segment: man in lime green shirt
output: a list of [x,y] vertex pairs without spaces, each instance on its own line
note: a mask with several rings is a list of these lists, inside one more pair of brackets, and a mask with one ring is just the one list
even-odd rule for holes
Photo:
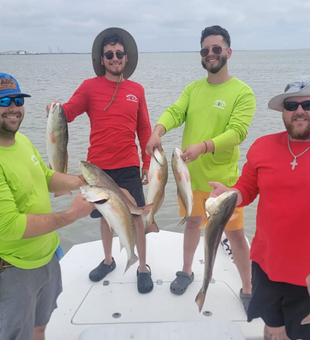
[[[247,132],[255,111],[256,103],[253,91],[244,83],[228,73],[227,61],[231,56],[230,37],[227,31],[219,26],[212,26],[204,29],[201,37],[201,64],[207,71],[208,77],[194,82],[186,86],[179,99],[162,114],[147,145],[147,153],[152,155],[155,147],[162,149],[161,138],[165,133],[185,123],[182,144],[183,153],[182,157],[187,164],[191,177],[191,185],[193,192],[194,203],[191,215],[187,221],[184,236],[183,270],[176,273],[177,277],[171,284],[170,288],[172,293],[179,295],[183,294],[194,278],[192,267],[193,258],[200,239],[200,226],[206,218],[205,203],[212,189],[207,182],[216,180],[230,187],[235,184],[239,176],[238,161],[240,156],[239,145],[247,136]],[[242,285],[240,296],[246,310],[251,297],[251,282],[249,248],[244,236],[243,225],[243,213],[242,208],[236,208],[233,219],[226,226],[226,235],[231,244],[234,259],[240,274]],[[180,216],[185,216],[185,210],[180,201]]]
[[0,245],[0,340],[7,340],[44,340],[44,331],[52,312],[56,306],[56,300],[62,289],[61,284],[60,268],[55,252],[59,244],[59,239],[56,230],[74,222],[78,219],[88,215],[94,208],[93,204],[83,200],[80,193],[76,196],[69,210],[52,214],[49,192],[57,192],[65,190],[74,190],[87,183],[79,176],[62,174],[48,169],[42,160],[38,152],[27,137],[17,131],[24,117],[24,97],[31,97],[21,91],[19,85],[15,78],[5,73],[0,73]]

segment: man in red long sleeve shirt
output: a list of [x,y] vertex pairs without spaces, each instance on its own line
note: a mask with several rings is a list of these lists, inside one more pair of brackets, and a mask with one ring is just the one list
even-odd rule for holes
[[[101,32],[94,41],[92,52],[93,66],[97,77],[85,80],[75,92],[67,104],[63,105],[68,122],[72,122],[76,117],[86,112],[89,117],[91,126],[90,141],[87,160],[105,171],[122,188],[128,190],[140,207],[145,205],[140,174],[140,163],[136,141],[136,132],[140,143],[143,164],[142,169],[142,177],[147,185],[147,175],[151,157],[145,154],[145,148],[151,133],[151,127],[143,87],[139,84],[126,79],[134,72],[137,64],[138,52],[136,44],[132,36],[125,30],[118,28],[108,28]],[[94,217],[101,217],[101,229],[105,258],[95,269],[90,272],[89,276],[92,281],[99,281],[117,267],[112,256],[112,240],[113,234],[105,220],[97,210],[90,215]],[[154,289],[149,268],[146,264],[146,246],[144,226],[141,216],[135,216],[137,231],[137,247],[140,263],[137,271],[138,283],[138,292],[147,293]],[[49,111],[49,103],[46,110]]]
[[285,340],[310,339],[310,251],[309,243],[310,235],[310,179],[309,175],[310,163],[310,76],[305,76],[290,83],[286,88],[284,94],[276,96],[270,100],[268,106],[274,110],[283,112],[283,120],[286,128],[285,132],[264,136],[256,140],[248,151],[247,161],[242,170],[242,174],[236,184],[230,189],[217,182],[209,182],[213,189],[211,195],[216,196],[227,190],[235,190],[238,194],[238,206],[245,206],[251,203],[259,195],[256,223],[256,230],[251,249],[253,292],[253,296],[248,309],[248,321],[261,316],[266,325],[264,333],[265,339],[275,340],[280,339]]

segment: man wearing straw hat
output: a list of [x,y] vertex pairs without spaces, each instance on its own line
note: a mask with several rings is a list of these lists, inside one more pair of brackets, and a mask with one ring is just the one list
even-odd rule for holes
[[310,163],[310,76],[303,76],[289,83],[284,92],[272,98],[269,102],[268,107],[273,110],[281,112],[286,131],[261,137],[254,142],[247,154],[247,161],[243,167],[241,176],[233,188],[229,189],[219,182],[209,182],[213,189],[210,196],[216,196],[228,190],[235,190],[238,194],[238,206],[248,206],[259,194],[259,200],[257,209],[256,230],[251,248],[253,295],[248,310],[248,321],[261,317],[265,323],[264,338],[272,340],[280,339],[284,340],[292,339],[310,340],[310,249],[309,245],[310,235],[310,179],[309,175]]
[[[85,80],[75,92],[69,101],[63,106],[68,122],[72,122],[76,117],[86,112],[90,119],[91,131],[87,160],[105,171],[122,188],[126,189],[133,196],[138,206],[144,206],[145,202],[140,172],[140,162],[135,140],[137,134],[141,149],[142,163],[142,174],[143,184],[147,184],[147,177],[150,161],[150,156],[146,155],[145,150],[146,144],[151,134],[151,129],[144,90],[140,84],[128,80],[135,70],[138,59],[138,52],[136,43],[132,36],[123,29],[114,27],[103,30],[94,40],[92,51],[92,59],[93,67],[97,77]],[[146,244],[143,221],[141,216],[135,216],[137,235],[137,248],[140,262],[137,272],[137,284],[139,293],[149,293],[153,288],[150,269],[146,262]],[[96,209],[90,216],[94,218],[101,217],[101,229],[105,258],[89,275],[90,280],[97,282],[101,280],[108,274],[115,269],[116,264],[112,255],[112,242],[113,234],[105,220]],[[49,111],[50,104],[47,104],[47,111]]]

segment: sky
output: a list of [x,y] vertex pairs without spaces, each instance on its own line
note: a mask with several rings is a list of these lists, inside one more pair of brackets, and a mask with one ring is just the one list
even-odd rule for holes
[[74,52],[83,53],[90,53],[93,41],[97,34],[108,27],[120,27],[132,34],[136,41],[139,52],[196,51],[200,49],[200,36],[203,29],[208,26],[219,25],[227,29],[231,37],[233,50],[246,50],[297,49],[310,48],[310,0],[222,0],[218,1],[200,0],[50,0],[14,0],[10,1],[0,0],[0,52],[11,50],[24,50],[28,52],[47,53],[51,51],[55,53],[62,51],[66,53]]

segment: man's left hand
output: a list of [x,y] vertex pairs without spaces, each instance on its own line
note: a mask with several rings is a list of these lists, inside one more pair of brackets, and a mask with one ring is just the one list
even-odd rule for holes
[[306,277],[306,281],[309,294],[310,296],[310,274]]
[[205,143],[197,143],[199,144],[194,144],[187,147],[183,150],[183,154],[181,156],[183,160],[187,163],[191,162],[197,159],[200,155],[205,153],[206,149]]

